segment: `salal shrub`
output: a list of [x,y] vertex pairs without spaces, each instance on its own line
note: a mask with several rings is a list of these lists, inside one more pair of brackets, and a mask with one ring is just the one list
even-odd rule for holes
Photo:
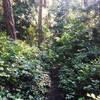
[[62,67],[60,73],[60,87],[62,87],[66,92],[66,100],[71,100],[78,99],[82,97],[83,97],[85,98],[81,100],[89,99],[88,95],[86,94],[90,93],[88,94],[92,94],[92,93],[96,95],[96,96],[99,95],[100,91],[99,89],[100,81],[100,66],[99,62],[100,64],[100,59],[96,59],[98,60],[92,62],[89,64],[82,63],[76,64],[76,63],[71,66],[67,66],[67,65]]
[[90,97],[86,94],[94,94],[96,98],[99,94],[100,96],[100,47],[94,43],[89,32],[82,22],[81,24],[79,21],[75,21],[73,22],[72,22],[65,27],[66,31],[59,37],[56,37],[51,47],[51,51],[50,49],[48,53],[49,55],[51,52],[51,56],[49,56],[50,61],[50,64],[55,65],[60,67],[59,78],[60,79],[59,83],[59,87],[63,89],[65,93],[66,97],[65,95],[66,100],[89,100],[93,98],[91,97]]
[[34,47],[31,47],[26,44],[26,43],[19,40],[18,41],[14,41],[10,39],[4,35],[0,36],[0,99],[5,100],[18,100],[16,99],[25,100],[44,100],[46,91],[46,87],[48,84],[48,82],[49,78],[47,74],[44,70],[41,62],[38,58],[39,51],[38,48]]

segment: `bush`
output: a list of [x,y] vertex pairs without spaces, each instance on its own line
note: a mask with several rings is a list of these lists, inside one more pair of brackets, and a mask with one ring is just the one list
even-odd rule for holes
[[80,97],[84,97],[85,99],[89,99],[87,95],[88,93],[92,94],[92,93],[96,95],[96,96],[99,95],[100,91],[99,89],[100,79],[100,66],[99,62],[100,64],[100,59],[97,60],[93,62],[90,63],[92,64],[79,63],[77,61],[77,65],[76,63],[72,65],[74,66],[67,66],[67,65],[61,68],[60,74],[59,78],[60,76],[60,87],[61,87],[65,90],[66,94],[66,99],[69,100],[79,99]]
[[88,31],[84,25],[85,24],[78,24],[81,22],[76,21],[70,25],[66,26],[66,32],[63,33],[60,37],[56,37],[51,47],[51,50],[48,50],[49,60],[48,60],[51,65],[55,65],[60,67],[59,79],[60,79],[59,83],[59,87],[63,89],[65,92],[66,96],[66,100],[87,100],[92,98],[87,95],[88,93],[93,94],[96,96],[100,95],[100,58],[100,47],[93,43],[95,41],[91,40],[91,36],[90,36]]
[[26,43],[19,40],[15,41],[11,40],[7,37],[3,34],[5,33],[0,33],[2,36],[0,38],[0,97],[1,99],[14,100],[20,99],[23,100],[44,100],[45,96],[46,91],[47,93],[46,87],[48,84],[48,82],[49,78],[47,74],[42,67],[42,63],[41,62],[38,58],[39,51],[38,48],[34,47],[31,47],[26,44]]

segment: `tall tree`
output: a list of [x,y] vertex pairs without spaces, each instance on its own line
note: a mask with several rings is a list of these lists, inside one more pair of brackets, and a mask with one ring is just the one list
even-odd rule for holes
[[42,23],[42,10],[43,4],[43,0],[39,0],[39,7],[38,20],[38,45],[40,45],[41,44],[43,40],[43,36]]
[[45,7],[46,9],[47,4],[47,0],[39,0],[39,6],[38,19],[38,44],[39,46],[42,42],[44,38],[43,34],[42,25],[42,18],[43,16],[42,15],[43,9],[41,8]]
[[3,4],[4,14],[4,19],[7,30],[10,35],[11,38],[16,39],[16,33],[14,20],[13,11],[12,4],[11,0],[3,0]]
[[84,9],[85,8],[88,6],[88,0],[83,0]]
[[43,0],[43,6],[46,7],[47,7],[47,0]]

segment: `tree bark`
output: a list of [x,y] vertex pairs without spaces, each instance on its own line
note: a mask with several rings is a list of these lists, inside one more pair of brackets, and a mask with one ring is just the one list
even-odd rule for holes
[[88,5],[88,0],[84,0],[84,7],[85,9]]
[[3,0],[3,4],[4,16],[4,20],[7,30],[9,34],[12,39],[16,39],[16,34],[15,25],[14,21],[13,10],[11,2],[11,0]]
[[46,9],[47,5],[47,0],[43,0],[43,5]]
[[38,20],[38,45],[39,47],[42,42],[44,37],[43,36],[42,23],[42,12],[43,0],[39,0],[39,7]]

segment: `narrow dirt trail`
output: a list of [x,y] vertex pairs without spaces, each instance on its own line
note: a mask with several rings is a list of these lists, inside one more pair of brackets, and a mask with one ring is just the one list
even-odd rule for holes
[[59,88],[58,87],[59,77],[58,79],[59,72],[59,68],[55,67],[53,68],[52,69],[50,73],[51,83],[50,89],[48,91],[47,100],[65,100],[63,91]]

